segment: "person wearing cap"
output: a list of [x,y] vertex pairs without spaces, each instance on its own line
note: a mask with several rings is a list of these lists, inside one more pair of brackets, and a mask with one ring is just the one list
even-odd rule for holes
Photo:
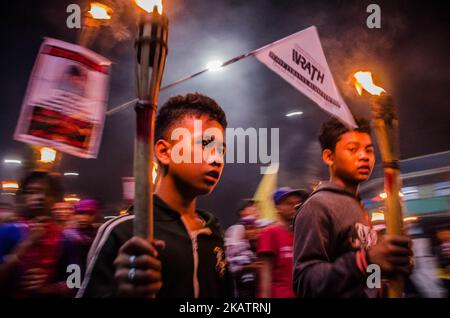
[[308,196],[308,192],[300,189],[292,189],[288,187],[283,187],[276,190],[273,196],[274,203],[278,214],[278,222],[269,226],[263,230],[259,239],[257,248],[258,256],[261,262],[260,273],[260,283],[259,296],[263,298],[294,298],[295,294],[292,287],[293,253],[293,221],[299,206],[304,202]]
[[76,223],[78,228],[82,232],[86,234],[92,234],[92,231],[95,236],[95,228],[94,223],[97,218],[100,209],[97,200],[93,199],[83,199],[75,205],[75,211],[74,220]]
[[96,218],[99,210],[99,206],[96,199],[81,199],[74,207],[73,224],[65,229],[63,232],[64,239],[64,243],[67,249],[72,251],[69,257],[71,264],[76,264],[80,266],[81,274],[83,278],[86,267],[86,261],[88,253],[96,234],[97,230],[94,224]]

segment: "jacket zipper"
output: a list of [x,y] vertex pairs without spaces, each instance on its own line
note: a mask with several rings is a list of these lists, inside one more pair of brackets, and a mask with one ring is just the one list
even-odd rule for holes
[[188,227],[182,217],[181,219],[186,230],[190,238],[192,243],[193,259],[194,263],[193,280],[194,298],[198,298],[199,297],[200,289],[198,278],[198,267],[199,263],[198,246],[198,241],[197,236],[201,234],[205,234],[209,235],[212,233],[210,229],[211,228],[206,227],[195,231],[190,232]]
[[198,298],[200,289],[199,285],[198,276],[198,247],[197,234],[194,234],[192,238],[191,236],[193,251],[194,267],[193,280],[194,294],[194,298]]

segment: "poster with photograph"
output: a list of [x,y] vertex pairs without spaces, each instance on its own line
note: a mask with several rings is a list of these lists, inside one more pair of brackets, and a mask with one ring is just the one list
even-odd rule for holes
[[47,37],[42,44],[30,78],[26,94],[22,106],[21,112],[14,136],[15,140],[36,145],[48,146],[65,153],[84,158],[96,158],[99,150],[104,123],[109,83],[109,78],[111,62],[107,59],[84,47]]

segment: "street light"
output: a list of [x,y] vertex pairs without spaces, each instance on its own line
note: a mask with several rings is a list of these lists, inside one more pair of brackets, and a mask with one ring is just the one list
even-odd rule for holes
[[302,115],[304,113],[301,111],[292,111],[294,112],[290,112],[285,115],[286,117],[290,117]]
[[21,165],[22,163],[22,161],[21,160],[13,159],[4,159],[4,163],[7,164],[12,164]]
[[75,172],[66,172],[65,171],[64,176],[79,176],[79,173]]
[[138,101],[135,106],[136,116],[136,127],[134,161],[135,192],[134,209],[135,214],[134,223],[134,234],[147,239],[152,240],[154,236],[153,221],[153,196],[152,167],[148,164],[153,161],[154,127],[161,82],[163,76],[167,54],[168,44],[168,19],[163,10],[162,0],[135,0],[136,4],[145,11],[140,13],[138,24],[138,30],[135,42],[135,48],[137,61],[136,66],[137,89]]
[[221,70],[223,65],[223,62],[218,60],[214,60],[207,63],[206,67],[209,71],[216,72]]
[[71,195],[64,197],[64,201],[67,202],[78,202],[80,201],[80,197],[79,199],[74,193],[73,195]]
[[385,220],[384,213],[382,212],[373,212],[371,218],[371,222],[379,221],[383,221]]
[[3,181],[2,184],[2,189],[5,191],[17,191],[19,188],[19,186],[17,182],[13,181]]

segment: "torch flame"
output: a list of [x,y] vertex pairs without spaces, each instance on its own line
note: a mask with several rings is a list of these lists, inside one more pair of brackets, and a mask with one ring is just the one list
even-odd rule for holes
[[354,74],[354,78],[356,79],[355,86],[356,89],[359,95],[361,95],[363,89],[373,95],[381,95],[381,93],[386,91],[384,89],[378,86],[377,86],[373,83],[372,74],[371,72],[364,72],[360,71]]
[[159,14],[162,14],[163,10],[162,0],[135,0],[136,4],[141,8],[146,11],[150,13],[154,11],[155,6]]
[[158,172],[158,164],[155,162],[153,162],[152,171],[152,181],[154,185],[155,183],[157,178]]
[[87,12],[95,19],[104,20],[106,20],[111,19],[111,15],[109,13],[112,11],[111,8],[101,3],[97,2],[92,2],[90,5],[90,11]]

